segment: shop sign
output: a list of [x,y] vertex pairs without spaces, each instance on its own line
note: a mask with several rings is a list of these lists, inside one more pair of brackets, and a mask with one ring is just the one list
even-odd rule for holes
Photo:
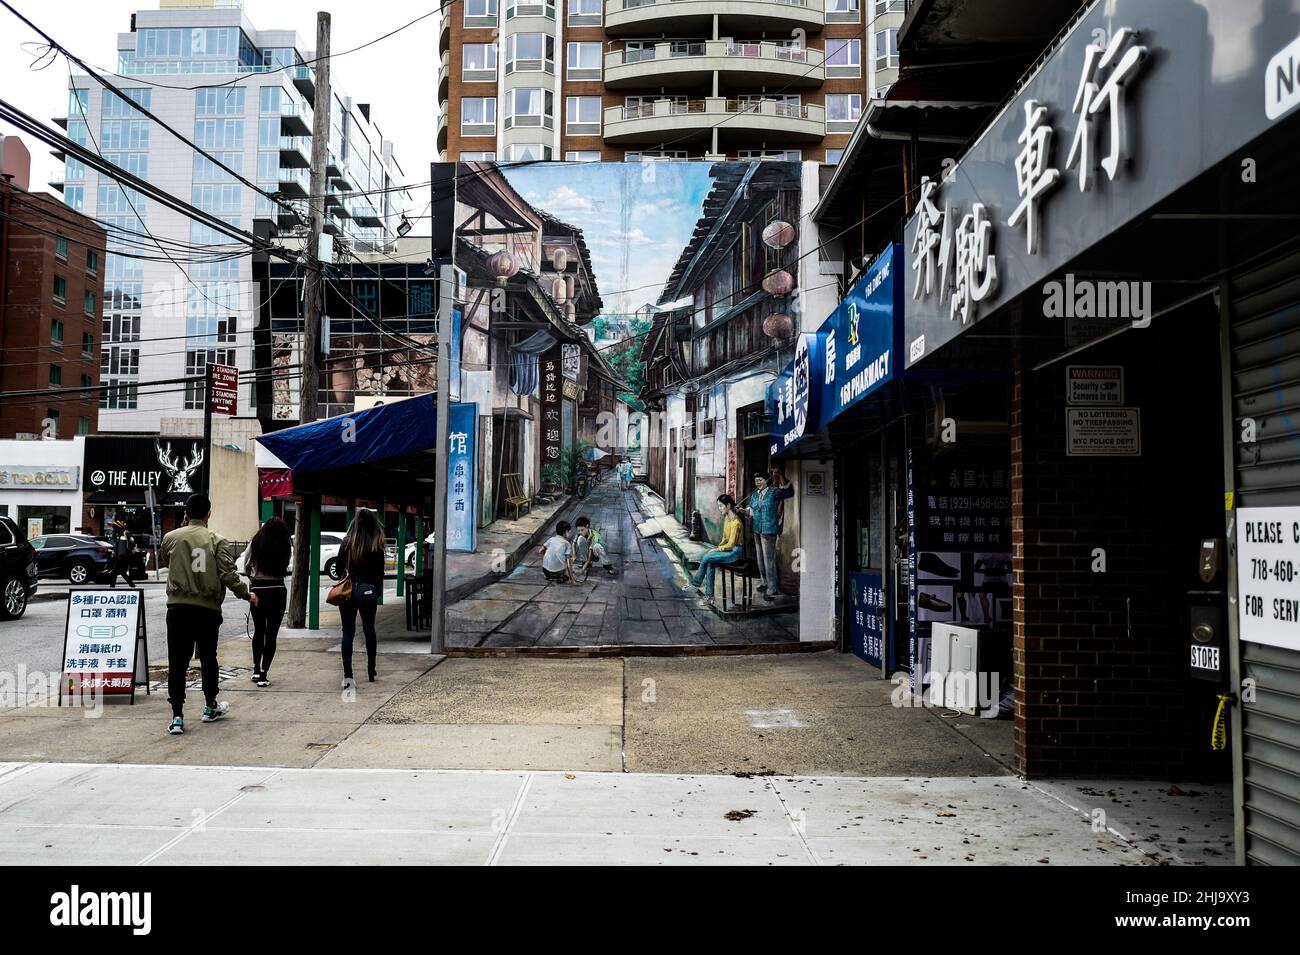
[[1068,408],[1067,413],[1067,456],[1102,456],[1135,457],[1141,455],[1140,413],[1138,408]]
[[1236,551],[1239,598],[1239,633],[1240,640],[1300,651],[1300,507],[1241,508],[1237,513]]
[[562,447],[561,378],[561,364],[558,348],[544,355],[540,363],[540,380],[542,404],[539,447],[542,467],[561,465]]
[[147,682],[147,654],[144,649],[145,637],[142,609],[143,592],[139,590],[73,589],[69,593],[62,666],[63,678],[60,682],[60,702],[64,688],[69,692],[86,691],[109,694],[131,694],[133,701],[135,686]]
[[884,615],[885,605],[882,575],[852,572],[848,575],[850,590],[848,627],[852,652],[861,659],[877,668],[882,666],[884,635]]
[[[1094,5],[1069,31],[1022,90],[940,180],[922,177],[916,209],[904,232],[910,290],[906,327],[909,367],[1062,268],[1069,262],[1268,130],[1270,120],[1300,103],[1300,46],[1263,48],[1259,37],[1294,38],[1295,22],[1287,4],[1262,4],[1258,17],[1212,17],[1199,0],[1112,0]],[[1223,50],[1238,51],[1231,72],[1223,69]],[[1258,102],[1262,85],[1266,108],[1244,109],[1241,104]],[[1188,122],[1188,115],[1214,121]]]
[[564,343],[561,347],[563,374],[566,379],[573,382],[578,380],[580,371],[581,355],[580,347],[576,344]]
[[1106,405],[1121,406],[1124,401],[1124,372],[1122,366],[1072,365],[1067,367],[1067,403],[1073,405]]
[[195,491],[204,455],[202,439],[92,436],[85,439],[85,459],[82,471],[83,489],[92,493],[87,503],[121,504],[145,504],[147,487],[156,487],[161,504],[183,504],[186,498]]
[[477,405],[472,403],[452,403],[449,408],[447,460],[447,550],[452,551],[474,551],[476,544],[476,449],[478,434]]
[[0,490],[80,490],[80,468],[76,466],[50,468],[33,466],[15,465],[0,468]]

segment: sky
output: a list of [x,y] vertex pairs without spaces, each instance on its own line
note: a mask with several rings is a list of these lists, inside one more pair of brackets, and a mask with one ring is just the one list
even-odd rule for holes
[[676,262],[692,234],[712,181],[708,174],[711,163],[665,162],[661,163],[611,163],[549,164],[507,168],[503,172],[513,187],[536,208],[582,229],[604,305],[602,315],[630,314],[646,303],[656,303]]
[[[437,16],[432,16],[366,49],[339,57],[332,62],[334,84],[357,101],[372,103],[372,117],[394,145],[394,153],[409,182],[427,182],[429,163],[433,160],[436,125]],[[438,6],[437,0],[385,0],[381,3],[358,0],[243,0],[244,13],[257,29],[295,29],[309,48],[315,44],[317,10],[328,9],[332,16],[332,50],[338,53],[379,37]],[[14,6],[71,51],[96,68],[116,69],[116,34],[129,31],[131,14],[142,9],[157,9],[157,0],[11,0]],[[38,51],[24,43],[41,40],[9,12],[0,7],[0,97],[54,128],[50,117],[67,112],[68,71],[63,59],[37,73],[29,69]],[[44,146],[22,133],[21,137],[32,154],[32,190],[48,190],[47,181],[63,167]],[[427,190],[420,189],[411,199],[425,195],[413,211],[419,212],[427,200]],[[11,135],[17,131],[0,122],[0,133]],[[162,81],[176,83],[177,76],[167,76]]]

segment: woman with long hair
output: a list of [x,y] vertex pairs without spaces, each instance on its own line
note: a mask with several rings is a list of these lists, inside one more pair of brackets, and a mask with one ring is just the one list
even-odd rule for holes
[[254,667],[252,681],[260,687],[270,686],[269,669],[276,650],[278,631],[282,622],[287,602],[287,591],[284,580],[289,571],[292,546],[291,535],[287,525],[281,518],[273,517],[265,522],[249,543],[243,555],[244,571],[249,578],[251,591],[257,594],[258,602],[250,607],[253,622],[252,647]]
[[342,636],[343,689],[355,686],[352,668],[352,654],[357,615],[361,617],[367,652],[369,681],[375,682],[377,641],[375,625],[379,588],[383,586],[385,563],[385,542],[383,530],[373,510],[359,509],[340,548],[338,558],[340,566],[351,580],[352,588],[351,598],[340,606]]
[[716,565],[733,563],[742,557],[743,524],[734,499],[730,494],[723,494],[716,499],[723,522],[721,537],[719,544],[701,556],[697,571],[690,582],[709,604],[713,605]]

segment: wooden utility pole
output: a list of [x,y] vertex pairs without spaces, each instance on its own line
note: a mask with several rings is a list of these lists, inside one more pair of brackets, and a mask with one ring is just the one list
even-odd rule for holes
[[[321,308],[323,297],[322,265],[319,255],[325,212],[326,173],[332,97],[330,85],[330,50],[331,14],[319,11],[317,17],[315,104],[314,109],[309,194],[309,235],[305,250],[307,268],[304,280],[304,332],[301,352],[299,420],[303,424],[317,420],[318,403]],[[314,626],[319,599],[319,495],[303,495],[300,499],[294,533],[289,627],[300,628],[306,624],[310,602]]]

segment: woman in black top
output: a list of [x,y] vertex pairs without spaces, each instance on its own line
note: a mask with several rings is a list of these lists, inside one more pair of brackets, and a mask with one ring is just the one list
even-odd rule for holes
[[374,682],[377,644],[375,621],[379,588],[383,586],[385,563],[385,543],[382,529],[373,511],[363,509],[358,511],[339,551],[338,561],[352,583],[352,598],[340,606],[342,629],[342,659],[344,672],[343,689],[355,685],[352,668],[352,653],[357,614],[361,617],[367,649],[369,681]]
[[291,554],[291,536],[287,525],[282,519],[274,517],[266,521],[244,551],[244,571],[250,581],[250,590],[258,595],[258,602],[250,608],[254,626],[252,638],[253,670],[252,681],[262,687],[270,686],[269,668],[275,653],[278,633],[287,603],[287,590],[283,579],[288,573]]

